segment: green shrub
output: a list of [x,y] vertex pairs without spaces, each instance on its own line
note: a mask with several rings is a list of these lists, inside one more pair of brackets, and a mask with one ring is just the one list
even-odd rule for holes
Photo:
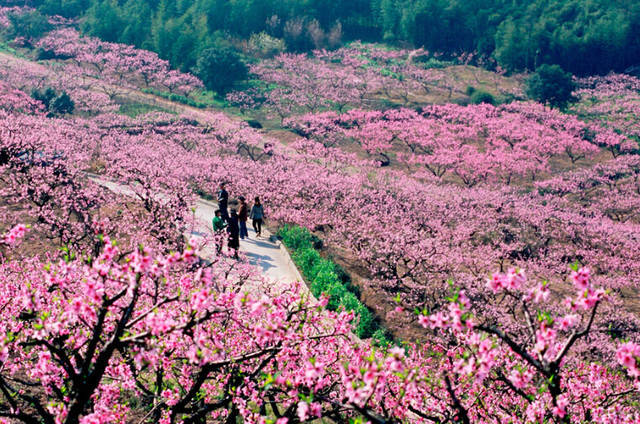
[[75,104],[64,90],[60,94],[50,87],[48,87],[43,91],[33,90],[31,96],[36,100],[40,101],[46,108],[49,116],[57,116],[74,113]]
[[386,347],[390,347],[392,343],[391,339],[383,328],[377,328],[379,329],[375,330],[371,337],[373,341],[376,346]]
[[453,98],[452,100],[452,103],[460,106],[467,106],[472,103],[471,102],[470,98],[466,97],[461,97],[457,98]]
[[75,104],[68,94],[66,92],[62,92],[58,97],[54,98],[49,107],[50,112],[55,115],[61,115],[74,113],[73,112],[75,108]]
[[496,101],[494,97],[491,93],[481,90],[475,90],[471,95],[471,103],[476,104],[486,103],[488,104],[495,105]]
[[353,284],[350,275],[339,265],[333,262],[334,271],[336,274],[338,279],[344,284],[348,291],[354,293],[358,299],[361,294],[359,287]]
[[9,22],[9,26],[7,30],[7,34],[9,38],[24,37],[29,41],[39,38],[49,31],[53,29],[53,25],[49,21],[47,17],[37,11],[33,10],[22,13],[9,13],[7,17]]
[[347,272],[339,265],[334,263],[333,266],[334,266],[334,270],[337,276],[343,283],[347,283],[347,284],[351,282],[351,278]]
[[565,71],[558,65],[543,64],[536,69],[536,72],[529,77],[526,82],[526,92],[529,97],[541,103],[550,105],[552,107],[563,109],[567,107],[568,103],[573,102],[575,99],[572,92],[576,89],[576,84],[571,73]]
[[324,293],[326,293],[326,285],[324,281],[320,280],[314,280],[309,283],[309,287],[311,292],[315,297],[319,297]]
[[47,110],[49,107],[51,102],[57,95],[56,91],[52,87],[48,87],[42,91],[36,89],[32,90],[31,97],[36,100],[40,101],[45,107]]
[[293,252],[292,257],[295,263],[299,266],[302,273],[308,280],[313,280],[313,276],[312,271],[313,267],[317,261],[321,259],[320,253],[312,249],[308,248],[299,250]]
[[342,299],[342,306],[344,306],[345,310],[348,311],[356,311],[361,303],[354,293],[346,292]]
[[247,119],[246,121],[249,127],[256,129],[262,129],[263,127],[261,123],[257,120],[253,119]]
[[365,339],[371,337],[377,328],[377,324],[370,310],[363,304],[360,302],[358,306],[355,310],[356,315],[358,320],[355,330],[355,334],[359,337]]
[[329,310],[336,311],[343,305],[343,301],[346,295],[350,294],[352,293],[347,292],[345,286],[334,280],[330,282],[328,286],[323,292],[329,296],[329,301],[327,307]]
[[305,228],[300,227],[296,226],[290,226],[286,225],[279,231],[278,235],[282,238],[283,243],[289,248],[293,250],[304,248],[311,248],[313,245],[313,241],[311,233]]
[[343,308],[347,311],[353,311],[355,315],[354,332],[360,338],[369,338],[376,335],[375,343],[383,347],[390,343],[384,330],[379,328],[379,326],[370,310],[359,300],[359,289],[351,283],[351,279],[344,269],[330,260],[322,257],[316,249],[319,239],[308,230],[302,227],[286,225],[277,232],[283,243],[292,251],[292,258],[309,284],[312,294],[317,297],[326,294],[329,299],[327,309],[334,311]]
[[320,238],[313,234],[311,234],[311,242],[313,246],[314,249],[321,250],[323,247],[323,242]]
[[340,282],[337,275],[334,270],[334,264],[330,261],[321,257],[319,260],[317,260],[310,271],[310,278],[314,279],[321,274],[326,274],[331,276],[332,280]]
[[423,62],[423,67],[429,69],[440,69],[448,67],[454,65],[454,63],[450,61],[448,61],[440,60],[432,57]]
[[230,90],[236,82],[243,80],[247,77],[248,73],[247,65],[243,62],[239,54],[232,47],[222,44],[205,49],[201,52],[197,60],[196,66],[193,70],[196,75],[202,80],[206,87],[220,94],[223,94]]
[[341,305],[344,307],[345,311],[353,311],[355,314],[355,324],[354,333],[361,338],[367,338],[371,337],[378,327],[372,314],[370,311],[353,293],[345,291],[345,294],[343,295]]

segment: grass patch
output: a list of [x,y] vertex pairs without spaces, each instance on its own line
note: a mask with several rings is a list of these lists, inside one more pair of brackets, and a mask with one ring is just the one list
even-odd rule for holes
[[214,96],[213,92],[205,91],[195,94],[192,98],[182,95],[154,89],[152,88],[143,88],[142,92],[155,95],[166,99],[175,102],[198,108],[203,109],[211,107],[216,108],[223,108],[226,106],[226,102]]
[[317,297],[323,294],[328,295],[329,301],[327,306],[329,310],[336,311],[341,309],[354,312],[357,320],[354,332],[357,336],[364,339],[372,338],[376,344],[385,346],[391,343],[386,331],[379,325],[372,313],[359,299],[360,295],[359,289],[351,283],[351,278],[341,267],[329,259],[323,258],[317,250],[323,246],[321,240],[304,228],[297,226],[290,226],[286,225],[278,231],[278,235],[291,252],[293,260],[298,267],[309,284],[311,292]]
[[121,104],[118,113],[134,118],[152,112],[157,111],[175,114],[173,111],[156,106],[143,103],[127,103]]
[[14,48],[8,45],[7,41],[2,40],[1,42],[0,40],[0,52],[8,53],[15,56],[20,56],[22,57],[24,55],[19,55],[18,51]]

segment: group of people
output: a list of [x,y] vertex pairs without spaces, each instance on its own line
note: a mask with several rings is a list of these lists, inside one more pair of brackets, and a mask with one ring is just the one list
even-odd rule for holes
[[222,249],[222,236],[225,228],[228,236],[228,248],[234,250],[234,257],[237,258],[239,249],[240,239],[249,238],[246,224],[249,218],[252,220],[253,228],[257,235],[257,238],[261,236],[263,220],[264,220],[264,210],[259,197],[255,197],[254,202],[250,210],[244,196],[238,196],[239,207],[230,207],[230,214],[229,211],[229,195],[226,189],[225,183],[221,183],[217,195],[218,208],[212,221],[213,229],[216,235],[217,241],[217,250],[219,254]]

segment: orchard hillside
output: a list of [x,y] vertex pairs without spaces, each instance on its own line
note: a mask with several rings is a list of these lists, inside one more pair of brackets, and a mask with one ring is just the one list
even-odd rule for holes
[[640,423],[640,81],[630,68],[638,63],[638,6],[626,1],[470,2],[425,0],[307,1],[148,1],[36,0],[2,3],[0,19],[0,423],[377,423]]

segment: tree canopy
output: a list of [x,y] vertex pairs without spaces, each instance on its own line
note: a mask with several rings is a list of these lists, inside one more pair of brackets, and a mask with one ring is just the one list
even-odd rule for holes
[[346,40],[408,42],[416,46],[451,55],[474,51],[486,56],[493,56],[503,68],[512,71],[533,70],[543,63],[557,64],[567,71],[580,75],[620,71],[637,64],[640,52],[640,4],[632,0],[336,0],[329,2],[318,0],[198,0],[192,1],[118,0],[32,0],[32,4],[45,13],[84,17],[84,31],[107,40],[122,42],[153,50],[183,70],[192,70],[201,52],[213,45],[220,32],[245,39],[262,31],[288,42],[288,48],[296,50],[327,47],[330,34],[342,36]]
[[221,94],[228,90],[236,81],[245,79],[248,71],[246,66],[232,49],[228,47],[222,46],[223,47],[211,48],[204,50],[197,60],[195,71],[206,86]]
[[570,73],[565,72],[559,65],[545,65],[540,66],[532,76],[527,81],[527,95],[540,103],[547,104],[552,107],[565,108],[572,99],[572,94],[576,86]]

